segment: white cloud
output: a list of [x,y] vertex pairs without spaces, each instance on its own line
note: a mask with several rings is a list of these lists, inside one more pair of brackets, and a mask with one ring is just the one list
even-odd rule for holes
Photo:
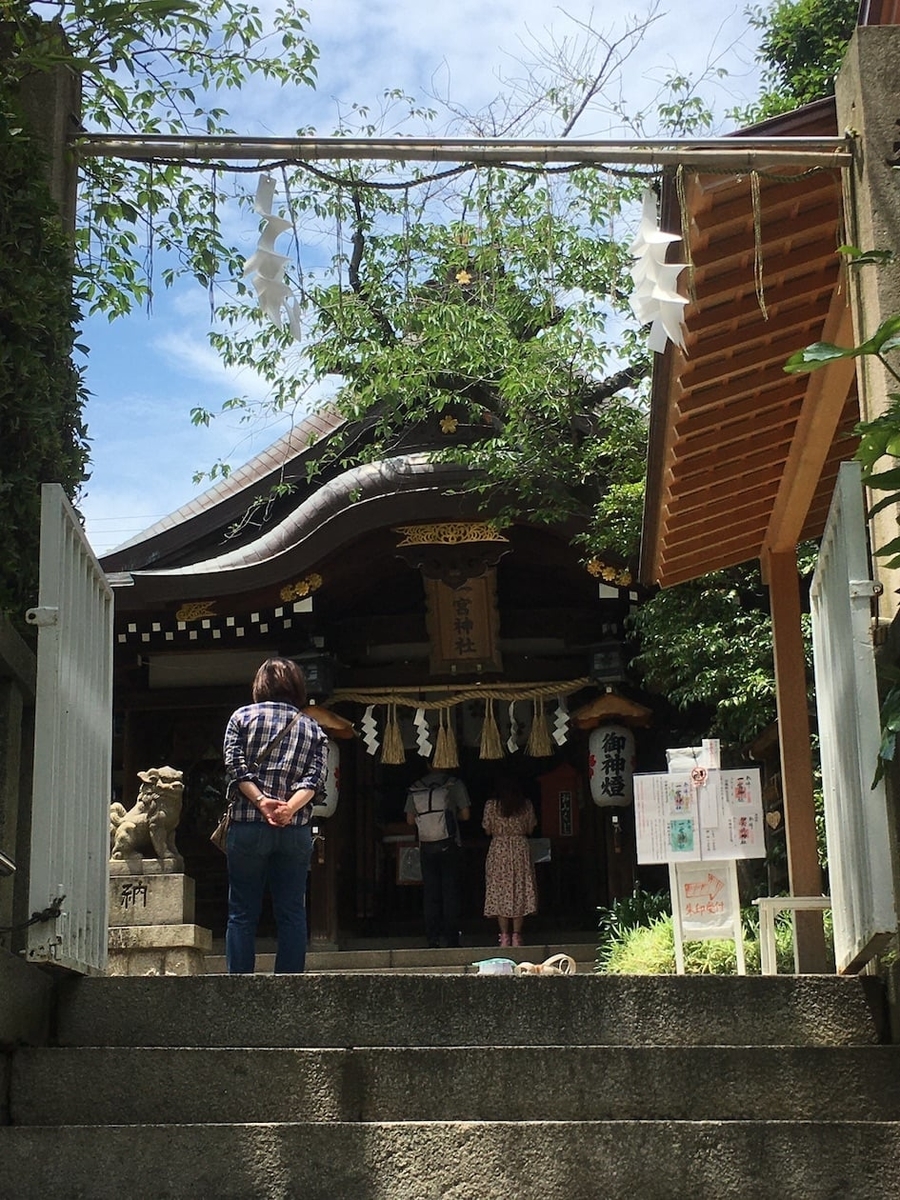
[[219,355],[204,337],[197,337],[198,331],[170,328],[153,340],[154,349],[166,358],[171,367],[187,378],[196,379],[204,384],[204,394],[217,395],[223,400],[232,395],[245,396],[250,403],[263,403],[269,394],[269,385],[262,377],[247,368],[234,368],[226,366]]

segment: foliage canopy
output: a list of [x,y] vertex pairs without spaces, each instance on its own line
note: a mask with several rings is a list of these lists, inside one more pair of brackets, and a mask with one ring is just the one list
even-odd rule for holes
[[231,251],[219,235],[214,190],[168,165],[127,164],[113,160],[83,164],[84,220],[76,231],[72,297],[73,247],[47,187],[45,155],[21,101],[36,76],[55,71],[77,71],[83,78],[83,117],[92,128],[160,132],[226,132],[226,113],[216,98],[255,74],[293,84],[312,81],[316,50],[302,35],[304,12],[289,1],[273,18],[274,27],[267,36],[259,9],[242,1],[213,0],[202,8],[188,0],[75,0],[46,6],[53,19],[41,21],[41,4],[4,0],[0,30],[0,326],[0,539],[5,550],[0,570],[0,608],[19,617],[36,598],[41,482],[58,481],[73,501],[87,476],[88,444],[83,418],[86,389],[73,357],[83,306],[115,316],[151,299],[154,249],[170,250],[181,267],[209,281]]
[[[272,163],[295,239],[286,274],[302,309],[302,343],[259,319],[242,273],[243,258],[226,231],[235,203],[248,209],[252,198],[225,171],[108,159],[87,161],[83,168],[83,214],[76,245],[78,300],[90,310],[118,316],[152,300],[155,278],[168,286],[186,272],[208,289],[218,325],[211,338],[227,363],[253,366],[272,386],[265,414],[297,411],[323,396],[367,428],[366,446],[342,446],[344,460],[389,454],[416,422],[439,419],[448,455],[471,465],[473,482],[495,511],[564,524],[580,537],[586,553],[626,559],[636,551],[642,506],[649,357],[629,304],[627,213],[648,179],[598,171],[524,172],[507,167],[460,173],[322,164],[315,170]],[[84,123],[97,130],[176,134],[233,132],[222,99],[256,77],[297,88],[315,82],[317,51],[305,34],[307,14],[291,0],[271,14],[244,0],[213,0],[202,8],[184,0],[70,0],[51,9],[70,42],[70,60],[86,72]],[[721,736],[742,739],[772,710],[765,607],[748,605],[746,577],[704,584],[676,601],[672,592],[647,605],[639,664],[648,681],[684,705],[714,704]],[[577,39],[551,46],[497,102],[478,114],[448,111],[460,129],[482,136],[569,135],[591,110],[614,114],[640,135],[703,133],[713,119],[691,80],[676,72],[656,105],[627,119],[618,96],[623,66],[656,16],[624,20],[618,37],[585,29]],[[438,114],[392,89],[376,117],[356,106],[334,132],[366,136],[432,123]],[[29,7],[11,4],[16,51],[6,62],[7,80],[49,66],[58,52],[36,35]],[[707,621],[714,634],[704,643],[724,656],[694,676],[687,622],[696,630]],[[260,416],[243,397],[233,397],[223,407],[251,421]],[[740,651],[732,655],[722,629],[734,618]],[[207,424],[215,414],[197,409],[193,419]],[[672,642],[672,655],[646,648]],[[743,690],[738,677],[740,652],[746,668]]]
[[69,287],[70,247],[43,176],[45,166],[41,149],[25,130],[24,119],[10,94],[0,92],[0,363],[0,577],[0,611],[11,612],[21,621],[25,609],[36,602],[40,516],[40,484],[49,481],[59,482],[71,497],[86,477],[88,446],[82,415],[86,389],[72,358],[79,316]]
[[849,40],[857,24],[859,0],[776,0],[767,7],[756,5],[747,10],[751,26],[762,31],[757,59],[763,65],[762,92],[757,102],[734,114],[743,124],[754,123],[834,94],[834,81]]

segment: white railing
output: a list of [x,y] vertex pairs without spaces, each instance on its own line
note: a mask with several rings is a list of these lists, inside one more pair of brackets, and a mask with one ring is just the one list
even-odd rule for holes
[[112,731],[113,596],[75,514],[58,483],[42,485],[39,604],[25,615],[38,629],[36,704],[29,912],[49,914],[28,929],[27,958],[88,974],[105,971],[108,939],[108,874]]
[[871,601],[876,589],[870,578],[860,465],[846,462],[841,467],[811,589],[814,661],[836,963],[839,973],[857,970],[886,944],[897,928],[888,820],[883,783],[874,783],[880,739],[880,721],[871,630]]

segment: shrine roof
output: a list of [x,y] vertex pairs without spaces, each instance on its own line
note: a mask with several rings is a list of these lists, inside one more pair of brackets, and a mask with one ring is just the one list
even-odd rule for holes
[[335,409],[324,408],[307,416],[253,459],[219,480],[202,493],[102,557],[101,563],[106,571],[112,573],[165,558],[200,540],[210,531],[238,517],[245,510],[253,496],[268,489],[283,476],[285,469],[308,456],[315,447],[346,423],[344,419]]
[[[790,355],[815,341],[852,342],[846,279],[838,249],[843,241],[840,170],[820,169],[796,175],[781,169],[735,176],[705,175],[665,180],[660,224],[689,238],[689,269],[682,272],[679,287],[692,296],[685,310],[685,349],[670,346],[656,358],[651,399],[650,439],[640,575],[643,581],[667,586],[785,549],[822,534],[838,466],[854,454],[858,406],[852,360],[813,374],[786,374],[783,366]],[[734,135],[811,136],[837,132],[834,99],[813,104]],[[684,245],[676,243],[669,259],[684,261]],[[685,219],[680,218],[679,189],[685,205]]]

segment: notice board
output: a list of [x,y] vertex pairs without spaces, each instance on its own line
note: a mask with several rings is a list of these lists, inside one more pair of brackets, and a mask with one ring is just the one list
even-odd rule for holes
[[634,783],[637,859],[639,864],[763,858],[765,850],[760,774],[759,769],[711,770],[635,775]]

